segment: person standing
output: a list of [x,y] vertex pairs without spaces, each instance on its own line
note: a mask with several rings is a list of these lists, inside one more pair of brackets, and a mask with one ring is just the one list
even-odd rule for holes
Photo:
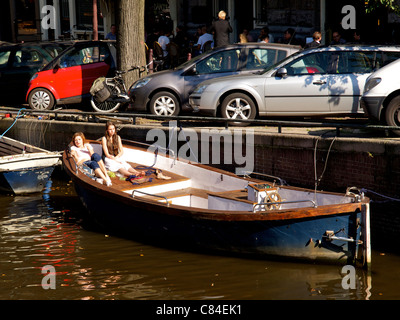
[[226,12],[222,10],[218,13],[218,20],[214,21],[213,21],[210,32],[215,34],[214,35],[215,47],[219,47],[221,46],[228,45],[229,43],[229,35],[233,30],[230,24],[226,19]]

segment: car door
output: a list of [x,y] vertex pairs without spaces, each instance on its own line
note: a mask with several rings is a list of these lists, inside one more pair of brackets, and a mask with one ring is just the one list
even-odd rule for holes
[[78,47],[68,52],[60,58],[59,68],[54,69],[54,81],[58,94],[61,99],[65,98],[78,97],[89,93],[89,91],[94,81],[101,76],[106,76],[110,68],[110,64],[106,62],[109,58],[110,54],[108,47],[96,44],[92,44],[84,47]]
[[11,98],[9,93],[12,88],[7,79],[8,78],[8,74],[12,63],[12,60],[15,55],[15,51],[10,48],[2,48],[2,50],[0,50],[0,88],[1,102],[7,101]]
[[238,74],[242,59],[242,50],[237,48],[235,49],[220,51],[216,52],[199,61],[189,70],[185,73],[184,78],[184,89],[186,101],[193,90],[196,85],[205,80],[220,77],[231,75]]
[[333,68],[329,78],[330,104],[330,109],[331,113],[356,113],[363,112],[359,102],[363,92],[365,82],[368,76],[373,72],[374,66],[374,52],[348,51],[342,51],[332,54],[332,60],[336,60],[336,66]]
[[326,52],[316,52],[303,55],[296,59],[289,62],[283,66],[287,71],[287,76],[283,77],[270,76],[265,79],[265,110],[267,114],[279,114],[284,115],[289,113],[293,115],[307,115],[324,114],[329,112],[329,96],[327,64],[329,54]]
[[26,94],[28,87],[29,81],[34,74],[44,65],[49,62],[48,55],[44,56],[44,55],[37,47],[24,46],[16,50],[15,55],[12,62],[10,67],[7,73],[7,83],[10,87],[9,96],[11,93],[14,97],[15,102],[19,102],[23,100]]

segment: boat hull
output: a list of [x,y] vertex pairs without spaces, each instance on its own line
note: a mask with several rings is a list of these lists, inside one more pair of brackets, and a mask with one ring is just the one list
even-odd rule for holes
[[[154,205],[121,199],[109,199],[106,194],[98,192],[94,189],[88,189],[75,182],[76,191],[88,211],[90,218],[104,228],[106,232],[121,234],[130,238],[152,244],[192,250],[223,252],[229,254],[251,255],[264,258],[269,257],[276,257],[317,262],[323,262],[343,264],[363,264],[364,257],[360,252],[361,248],[360,239],[360,222],[363,218],[360,210],[333,215],[299,219],[246,221],[232,220],[199,219],[193,218],[193,213],[170,211],[167,206],[162,208]],[[351,236],[354,241],[329,240],[325,236],[327,231],[339,232],[336,235],[344,235],[339,231],[343,229],[347,236]]]
[[50,178],[53,171],[56,165],[60,164],[61,153],[57,152],[53,152],[3,136],[0,139],[0,191],[10,193],[21,194],[41,192]]
[[21,194],[41,192],[44,189],[54,170],[54,166],[49,167],[31,168],[26,168],[21,170],[7,171],[0,172],[0,190],[4,192],[11,192],[15,194]]

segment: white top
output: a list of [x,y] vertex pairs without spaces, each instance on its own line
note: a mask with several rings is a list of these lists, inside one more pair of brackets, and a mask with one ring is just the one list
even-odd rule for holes
[[[196,45],[200,45],[200,52],[203,52],[203,46],[205,42],[206,44],[206,42],[211,40],[212,42],[213,40],[213,36],[211,34],[207,33],[206,33],[201,36],[200,36]],[[214,45],[214,43],[212,43],[212,48]]]
[[167,56],[168,52],[167,51],[167,44],[169,44],[170,40],[168,37],[163,35],[158,38],[158,42],[163,50],[163,53],[164,57]]
[[84,148],[81,149],[75,146],[71,146],[71,151],[75,151],[76,155],[78,159],[75,161],[79,164],[86,161],[91,160],[91,157],[87,143],[86,145],[85,143]]

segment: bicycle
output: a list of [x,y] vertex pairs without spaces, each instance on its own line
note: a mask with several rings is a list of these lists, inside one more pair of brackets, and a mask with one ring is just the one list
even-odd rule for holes
[[[129,102],[130,100],[125,82],[122,75],[128,72],[135,70],[139,70],[139,76],[144,72],[148,73],[148,69],[149,63],[145,66],[140,67],[138,66],[134,66],[130,69],[125,71],[116,71],[114,77],[110,78],[100,78],[95,81],[92,86],[91,93],[91,105],[93,109],[97,112],[112,112],[116,111],[119,107]],[[98,80],[101,82],[99,87],[104,86],[96,92],[92,90]]]

